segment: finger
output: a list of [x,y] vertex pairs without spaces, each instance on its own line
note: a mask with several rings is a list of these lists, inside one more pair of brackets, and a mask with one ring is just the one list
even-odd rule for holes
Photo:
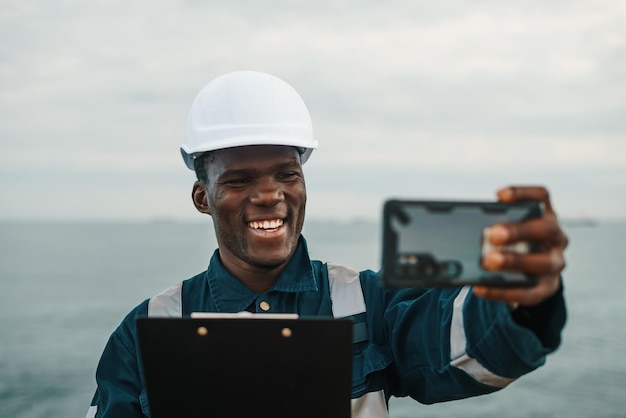
[[500,202],[509,203],[520,201],[538,201],[544,203],[544,212],[552,214],[554,213],[550,200],[550,195],[547,189],[541,186],[508,186],[497,191],[497,197]]
[[522,222],[505,224],[494,225],[491,229],[489,234],[490,242],[495,245],[504,245],[520,241],[539,242],[549,242],[554,245],[560,245],[565,246],[567,243],[567,237],[554,218],[539,218]]
[[531,306],[539,303],[556,293],[560,286],[560,276],[544,276],[536,286],[531,288],[502,288],[479,286],[474,286],[473,291],[475,295],[491,300],[505,302],[512,306],[522,305],[523,306]]
[[509,252],[491,252],[486,254],[483,258],[482,263],[484,268],[491,271],[517,271],[539,276],[558,274],[565,268],[565,259],[561,250],[556,249],[548,252],[540,253],[520,254]]

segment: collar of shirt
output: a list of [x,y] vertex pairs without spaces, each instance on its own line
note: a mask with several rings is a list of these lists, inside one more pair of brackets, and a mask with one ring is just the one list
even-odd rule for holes
[[[239,312],[244,310],[255,301],[260,294],[249,289],[226,270],[221,262],[217,249],[211,259],[207,274],[207,281],[218,312]],[[283,292],[290,293],[308,291],[317,291],[318,289],[308,251],[306,240],[300,235],[298,246],[293,256],[280,274],[274,286],[268,292]]]

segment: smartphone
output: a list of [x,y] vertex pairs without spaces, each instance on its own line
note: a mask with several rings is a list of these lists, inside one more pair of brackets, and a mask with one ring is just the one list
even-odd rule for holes
[[538,277],[518,272],[496,272],[483,269],[481,263],[483,255],[492,250],[511,251],[521,253],[537,252],[538,244],[530,242],[521,242],[498,248],[491,245],[488,240],[489,228],[495,224],[519,222],[542,216],[542,205],[538,202],[522,202],[510,203],[467,201],[431,201],[389,200],[384,203],[383,216],[383,238],[382,281],[385,286],[394,288],[417,287],[446,287],[478,284],[482,285],[504,287],[528,287],[537,284]]

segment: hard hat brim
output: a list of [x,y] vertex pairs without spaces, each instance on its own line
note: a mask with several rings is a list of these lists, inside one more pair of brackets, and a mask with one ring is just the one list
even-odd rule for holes
[[318,141],[313,139],[314,147],[310,147],[312,142],[310,139],[295,140],[292,138],[286,138],[270,137],[266,138],[252,137],[242,137],[240,138],[229,138],[222,144],[215,142],[211,143],[211,147],[200,147],[197,149],[191,150],[183,144],[180,149],[182,157],[186,165],[189,169],[194,170],[194,161],[197,156],[209,151],[246,146],[271,145],[277,145],[294,147],[305,149],[301,156],[301,164],[303,164],[308,160],[314,149],[317,149]]

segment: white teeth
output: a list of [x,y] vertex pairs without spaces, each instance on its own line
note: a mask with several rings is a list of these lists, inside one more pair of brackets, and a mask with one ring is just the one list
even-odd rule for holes
[[274,220],[254,221],[248,223],[249,227],[253,228],[254,229],[274,229],[279,227],[283,225],[283,223],[284,223],[282,219],[278,219]]

